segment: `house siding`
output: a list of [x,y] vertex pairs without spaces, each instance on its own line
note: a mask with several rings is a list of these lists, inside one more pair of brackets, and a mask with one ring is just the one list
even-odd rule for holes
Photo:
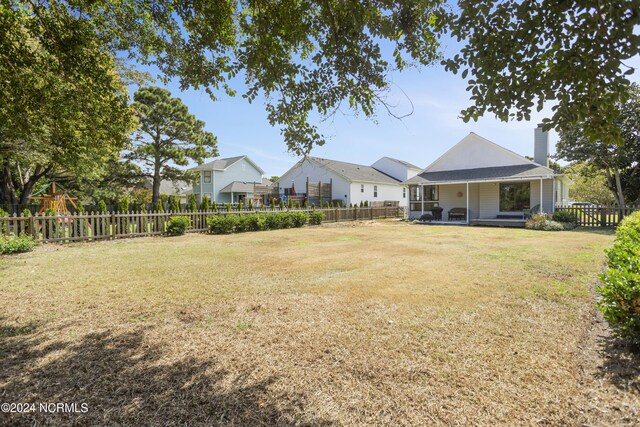
[[350,203],[350,183],[343,177],[323,167],[312,161],[304,161],[297,164],[283,175],[281,177],[279,181],[279,194],[284,195],[284,188],[290,188],[293,182],[295,186],[296,192],[300,194],[306,194],[307,190],[307,178],[311,184],[316,184],[319,182],[332,184],[332,200],[339,199],[345,201],[344,195],[347,194],[347,203]]
[[[403,192],[403,185],[394,185],[378,184],[359,182],[355,182],[350,185],[351,191],[351,198],[348,203],[358,204],[362,201],[374,202],[395,201],[399,202],[399,206],[406,207],[408,204],[408,189],[406,198],[402,197]],[[374,197],[374,186],[377,186],[377,197]],[[361,190],[361,185],[364,185],[364,194]]]
[[[219,203],[224,203],[231,202],[231,193],[220,193],[219,191],[234,181],[247,182],[251,182],[262,183],[262,173],[258,170],[245,158],[244,158],[229,166],[226,170],[216,170],[212,171],[212,183],[203,183],[204,171],[200,171],[200,182],[194,186],[193,191],[199,203],[201,199],[201,194],[208,193],[212,194],[212,201]],[[236,200],[234,194],[234,202]]]

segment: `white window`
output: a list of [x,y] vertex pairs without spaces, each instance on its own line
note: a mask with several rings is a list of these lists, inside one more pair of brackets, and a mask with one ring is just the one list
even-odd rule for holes
[[401,197],[406,198],[406,188],[407,187],[403,188],[403,196]]
[[377,185],[374,185],[373,196],[375,198],[377,198],[378,194],[378,189]]
[[204,175],[203,180],[204,183],[211,183],[212,179],[212,171],[204,171]]
[[364,184],[361,184],[361,193],[364,193]]

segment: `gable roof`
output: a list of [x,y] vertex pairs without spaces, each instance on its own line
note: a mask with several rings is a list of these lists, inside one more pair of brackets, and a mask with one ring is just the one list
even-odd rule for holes
[[524,157],[472,132],[461,140],[437,159],[425,168],[423,172],[435,172],[455,170],[475,169],[491,167],[497,167],[519,165],[539,165]]
[[195,167],[190,169],[191,170],[201,171],[202,170],[218,170],[223,171],[227,169],[234,164],[243,159],[244,159],[252,165],[262,174],[265,172],[254,162],[246,155],[239,156],[226,158],[216,159],[212,161]]
[[532,163],[527,165],[517,165],[481,168],[431,172],[423,172],[405,182],[405,184],[431,184],[475,181],[514,180],[542,178],[549,178],[556,175],[554,171],[549,168]]
[[237,193],[235,192],[244,193],[254,193],[255,185],[260,183],[249,182],[233,181],[218,192],[223,193],[232,193],[230,192]]
[[410,169],[414,169],[421,170],[424,169],[408,162],[401,160],[393,158],[386,156],[385,156],[381,158],[383,159],[387,159],[400,164]]
[[312,161],[329,170],[330,170],[351,182],[362,182],[386,184],[399,184],[402,182],[370,166],[314,157],[307,157],[308,161]]

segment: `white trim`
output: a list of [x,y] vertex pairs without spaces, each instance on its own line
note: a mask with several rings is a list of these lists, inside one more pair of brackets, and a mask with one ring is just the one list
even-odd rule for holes
[[526,164],[532,164],[539,165],[523,156],[497,144],[473,132],[471,132],[459,141],[453,146],[443,154],[425,168],[422,172],[427,172],[442,161],[442,160],[446,159],[455,148],[462,143],[470,139],[475,139],[478,141],[489,144],[498,148],[502,151],[514,158]]
[[542,213],[543,211],[543,178],[540,178],[540,197],[539,202],[540,200],[540,205],[539,212]]
[[466,185],[466,209],[467,209],[466,214],[466,218],[467,226],[470,222],[469,219],[470,215],[469,206],[469,182],[467,182]]

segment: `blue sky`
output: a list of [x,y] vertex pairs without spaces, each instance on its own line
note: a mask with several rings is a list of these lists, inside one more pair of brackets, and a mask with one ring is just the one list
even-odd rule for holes
[[[375,120],[367,119],[362,115],[355,117],[348,111],[320,124],[320,130],[327,138],[325,145],[313,149],[310,155],[368,165],[385,156],[402,159],[424,168],[469,133],[473,132],[522,155],[533,155],[533,141],[534,129],[541,120],[550,114],[550,104],[541,112],[532,114],[531,121],[514,121],[506,123],[487,115],[476,122],[465,123],[458,117],[461,110],[470,105],[469,95],[465,90],[467,84],[460,76],[445,72],[441,65],[419,69],[412,69],[391,75],[392,85],[389,102],[396,105],[398,115],[410,111],[410,104],[403,92],[410,98],[414,108],[413,114],[401,120],[390,117],[382,107]],[[271,127],[267,121],[263,98],[259,98],[251,105],[238,95],[232,99],[221,93],[218,101],[213,102],[204,91],[180,91],[177,82],[165,86],[175,96],[179,96],[197,118],[206,122],[206,129],[217,135],[220,157],[229,157],[246,154],[264,169],[266,176],[283,175],[299,158],[289,153],[277,127]],[[550,149],[553,154],[558,135],[553,130],[550,134]],[[636,58],[628,64],[640,69],[640,60]],[[450,42],[447,55],[455,48],[455,43]],[[639,81],[637,71],[632,80]],[[235,87],[240,95],[243,87]]]

